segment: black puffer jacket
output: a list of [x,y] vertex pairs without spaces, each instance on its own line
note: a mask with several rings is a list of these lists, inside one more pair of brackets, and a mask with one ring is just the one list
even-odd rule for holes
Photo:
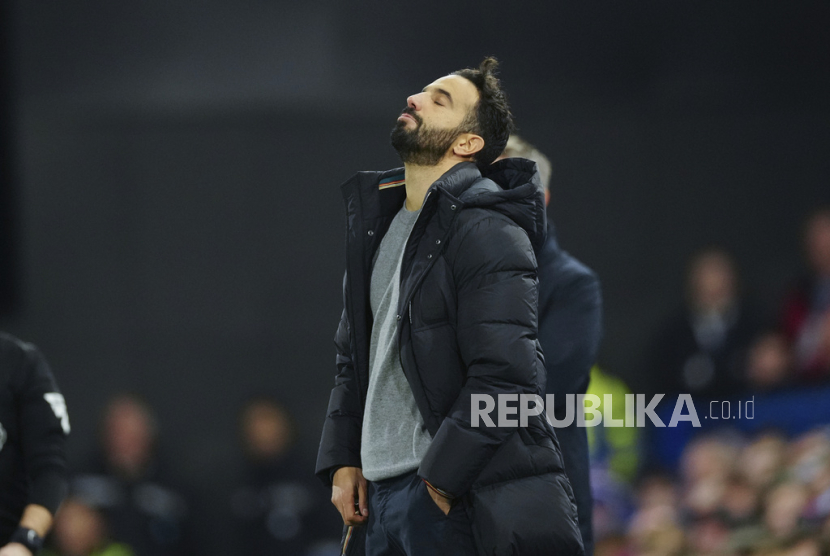
[[[490,167],[484,180],[474,163],[459,163],[431,186],[403,254],[398,332],[402,367],[433,441],[417,473],[433,485],[463,499],[470,516],[480,555],[582,555],[574,502],[554,432],[542,416],[530,418],[529,427],[471,427],[471,394],[545,394],[545,369],[537,335],[537,285],[535,249],[542,247],[546,228],[544,204],[534,162],[508,158]],[[336,336],[338,375],[331,396],[318,456],[317,474],[330,485],[330,471],[341,466],[360,466],[361,427],[368,382],[369,341],[372,323],[369,305],[370,268],[373,255],[405,197],[402,169],[379,173],[361,172],[342,186],[347,212],[347,269],[344,284],[344,311]]]

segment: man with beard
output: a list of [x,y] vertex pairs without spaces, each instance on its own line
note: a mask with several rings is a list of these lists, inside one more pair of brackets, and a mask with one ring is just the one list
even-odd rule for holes
[[[581,554],[582,549],[572,495],[553,430],[541,414],[533,414],[519,427],[517,400],[545,393],[545,368],[537,336],[537,288],[535,248],[541,247],[545,236],[545,209],[535,163],[515,158],[490,165],[503,150],[514,123],[495,71],[498,62],[488,57],[478,69],[461,70],[441,78],[410,97],[391,134],[405,168],[383,172],[361,172],[342,186],[347,212],[347,265],[344,283],[344,309],[336,337],[338,370],[318,454],[317,475],[332,488],[332,501],[350,530],[346,542],[365,538],[365,554],[374,555]],[[475,421],[471,415],[482,397],[511,405],[514,413]]]

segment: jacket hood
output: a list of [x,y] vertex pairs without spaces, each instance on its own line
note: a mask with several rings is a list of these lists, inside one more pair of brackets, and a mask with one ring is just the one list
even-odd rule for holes
[[535,251],[539,251],[544,243],[547,230],[546,212],[541,179],[535,162],[521,158],[509,158],[500,160],[481,171],[483,180],[478,180],[459,197],[466,207],[481,207],[496,211],[508,217],[527,232]]
[[[496,211],[508,217],[527,232],[534,249],[538,253],[544,244],[547,228],[544,196],[539,173],[535,162],[520,158],[506,158],[495,163],[481,171],[473,162],[463,162],[455,165],[441,176],[432,187],[443,191],[462,202],[464,208],[484,208]],[[367,208],[368,214],[393,216],[400,208],[405,196],[403,185],[405,174],[403,167],[381,172],[359,172],[341,186],[348,214],[353,214],[355,210],[349,210],[350,205],[357,202]]]

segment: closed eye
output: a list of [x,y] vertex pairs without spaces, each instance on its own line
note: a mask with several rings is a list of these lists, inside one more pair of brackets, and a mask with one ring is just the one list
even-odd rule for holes
[[[442,88],[435,87],[431,85],[424,88],[422,92],[429,93],[430,95],[438,106],[444,106],[448,103],[449,106],[453,105],[453,99],[449,91]],[[444,102],[439,102],[438,98],[439,99]]]

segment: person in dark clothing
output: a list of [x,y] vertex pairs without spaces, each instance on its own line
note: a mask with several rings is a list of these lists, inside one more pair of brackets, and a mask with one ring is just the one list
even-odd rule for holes
[[158,449],[156,422],[150,406],[139,397],[131,394],[115,396],[106,407],[102,429],[102,452],[93,456],[87,466],[71,480],[73,493],[104,514],[107,527],[114,541],[125,543],[133,548],[137,556],[176,556],[194,551],[189,518],[191,510],[187,491],[167,466]]
[[68,491],[65,450],[65,440],[70,428],[66,405],[46,360],[36,347],[4,333],[0,333],[0,556],[31,556],[42,548],[43,538],[51,527],[55,512]]
[[309,484],[308,464],[293,451],[295,428],[286,408],[268,397],[258,397],[247,401],[241,414],[240,431],[245,458],[243,474],[231,497],[230,503],[235,526],[236,542],[242,553],[253,556],[280,555],[304,555],[325,544],[336,547],[337,517],[323,510],[329,501],[322,496],[319,484]]
[[737,272],[731,256],[720,248],[710,248],[702,251],[692,258],[687,279],[687,302],[661,325],[650,350],[650,382],[656,393],[683,393],[721,399],[743,392],[747,386],[744,370],[747,352],[759,329],[759,321],[751,306],[739,297]]
[[[595,363],[602,333],[602,297],[599,279],[593,271],[560,247],[552,223],[548,222],[547,237],[543,247],[537,254],[539,286],[539,340],[544,353],[547,372],[547,393],[554,395],[554,415],[560,421],[566,417],[566,394],[585,394],[589,384],[591,367]],[[588,439],[585,427],[578,427],[575,419],[566,427],[557,427],[556,432],[561,448],[567,474],[573,489],[578,511],[579,524],[586,555],[593,555],[592,504]],[[550,202],[550,187],[551,165],[546,156],[525,140],[512,134],[501,158],[524,158],[534,161],[539,169],[546,205]]]
[[813,383],[830,380],[830,207],[823,207],[812,214],[806,221],[804,235],[804,245],[809,271],[787,295],[781,311],[781,328],[792,347],[794,359],[795,380],[802,383]]
[[392,133],[392,142],[406,167],[385,172],[361,172],[341,186],[347,209],[347,267],[344,282],[344,309],[336,337],[338,371],[318,451],[317,475],[332,488],[332,500],[353,535],[365,535],[365,553],[374,556],[463,554],[583,555],[574,499],[553,428],[541,414],[529,416],[525,427],[511,417],[474,425],[473,410],[484,397],[502,406],[544,394],[546,375],[537,329],[538,285],[535,252],[545,241],[546,217],[536,164],[519,158],[492,163],[505,147],[513,122],[495,72],[496,60],[487,58],[477,70],[463,70],[438,79],[410,98]]

